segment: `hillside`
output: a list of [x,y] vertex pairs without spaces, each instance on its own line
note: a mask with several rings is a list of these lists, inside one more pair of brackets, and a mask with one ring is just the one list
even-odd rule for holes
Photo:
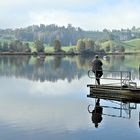
[[123,42],[127,44],[127,49],[129,50],[140,51],[140,38],[136,38],[138,39],[135,39]]
[[[45,43],[50,45],[52,47],[55,39],[59,39],[61,42],[62,46],[71,46],[76,45],[77,41],[77,40],[87,38],[89,38],[95,41],[99,41],[112,40],[130,40],[134,38],[140,38],[140,30],[135,30],[135,31],[131,29],[112,30],[112,31],[105,29],[101,31],[96,30],[92,30],[90,31],[84,30],[79,27],[75,27],[70,24],[69,23],[66,27],[64,26],[58,26],[54,24],[47,25],[42,24],[38,25],[33,25],[22,28],[10,29],[0,29],[0,39],[3,40],[17,40],[29,42],[33,42],[37,40],[41,40]],[[123,42],[126,43],[127,45],[127,42]]]
[[137,39],[133,39],[126,41],[118,41],[114,40],[106,41],[102,43],[101,44],[102,48],[105,49],[106,49],[107,46],[115,46],[113,47],[118,46],[123,46],[125,48],[125,52],[140,52],[140,38],[135,38]]

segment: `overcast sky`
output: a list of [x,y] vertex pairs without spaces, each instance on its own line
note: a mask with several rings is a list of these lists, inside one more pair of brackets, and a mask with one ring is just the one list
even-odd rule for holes
[[81,27],[82,29],[89,30],[101,30],[105,28],[110,29],[132,28],[132,26],[140,27],[140,0],[1,0],[0,3],[0,28],[4,29],[7,28],[25,27],[30,25],[37,24],[37,25],[42,24],[48,25],[49,24],[55,24],[59,26],[67,26],[69,23],[76,27]]

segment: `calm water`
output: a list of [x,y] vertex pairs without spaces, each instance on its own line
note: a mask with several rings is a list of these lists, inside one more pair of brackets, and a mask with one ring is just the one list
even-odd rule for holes
[[[132,140],[139,140],[140,136],[139,119],[140,105],[133,103],[123,103],[100,99],[100,105],[109,107],[103,107],[103,111],[102,120],[96,128],[91,118],[92,114],[88,110],[89,104],[91,112],[94,109],[95,99],[87,98],[87,94],[89,94],[89,89],[87,88],[87,84],[94,83],[94,80],[88,78],[87,73],[90,68],[89,64],[92,58],[72,57],[47,57],[43,60],[38,59],[35,57],[0,56],[0,140],[86,140],[113,140],[123,139]],[[139,80],[139,64],[140,56],[111,56],[110,59],[103,60],[105,70],[129,70],[132,74],[132,79],[140,85]],[[102,79],[101,82],[105,83],[108,82]],[[120,110],[121,107],[126,110]],[[132,108],[128,110],[129,106]],[[118,109],[111,108],[113,107]]]

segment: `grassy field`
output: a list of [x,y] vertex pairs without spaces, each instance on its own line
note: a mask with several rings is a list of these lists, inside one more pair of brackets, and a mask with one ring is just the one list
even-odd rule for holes
[[[135,38],[137,39],[133,39],[128,41],[113,41],[115,40],[106,41],[102,43],[98,44],[105,50],[106,50],[106,47],[109,46],[118,46],[116,45],[120,46],[124,46],[125,50],[125,52],[140,52],[140,38]],[[45,50],[45,52],[52,53],[50,52],[54,52],[54,47],[52,46],[47,45],[49,44],[44,44]],[[67,52],[71,49],[73,49],[77,46],[64,46],[60,47],[66,52]],[[28,42],[32,52],[36,51],[36,49],[34,47],[34,42]],[[9,43],[14,40],[8,40],[0,39],[1,44],[2,43],[5,42]],[[23,43],[25,43],[24,41]]]
[[135,47],[140,46],[140,38],[136,38],[138,39],[128,40],[130,41],[124,41],[125,43],[129,45],[135,46],[137,46]]
[[128,46],[127,45],[127,50],[131,50],[135,52],[136,51],[140,52],[140,39],[132,39],[134,40],[125,41],[125,42]]
[[124,46],[125,50],[125,52],[140,52],[140,38],[136,38],[138,39],[134,39],[127,41],[112,41],[114,40],[108,41],[101,43],[102,48],[104,49],[108,46],[110,45],[111,46],[115,46],[116,45],[120,46]]

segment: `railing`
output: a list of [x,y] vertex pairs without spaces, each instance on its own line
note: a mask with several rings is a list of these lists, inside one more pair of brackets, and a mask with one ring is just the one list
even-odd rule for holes
[[[107,114],[103,113],[100,115],[104,115],[114,117],[119,117],[129,119],[131,118],[131,110],[133,110],[137,108],[137,104],[135,102],[134,105],[136,107],[131,107],[131,103],[127,103],[119,102],[121,103],[115,102],[121,107],[111,106],[100,105],[100,107],[105,108],[119,110],[119,112],[120,110],[119,115],[111,114]],[[88,112],[91,113],[92,113],[91,107],[93,107],[95,110],[95,106],[96,107],[98,106],[95,104],[96,105],[91,104],[89,105],[88,106]],[[123,116],[123,111],[125,111],[127,115],[128,116]],[[95,103],[97,102],[97,98],[95,98]],[[139,114],[139,121],[140,119],[140,112]],[[124,106],[128,105],[127,108]],[[110,101],[112,102],[113,101],[109,100]],[[126,112],[127,111],[129,112]]]
[[[127,71],[115,71],[103,70],[103,75],[100,79],[115,80],[119,80],[120,82],[119,83],[121,86],[122,88],[122,85],[126,85],[130,87],[131,86],[135,87],[136,89],[137,85],[137,84],[131,80],[131,72]],[[95,85],[96,83],[96,78],[97,80],[96,76],[95,78],[96,72],[95,73],[91,70],[89,70],[88,73],[88,77],[94,79],[95,79]],[[107,85],[110,85],[115,84],[113,83],[109,84]],[[114,75],[115,78],[113,78]]]

